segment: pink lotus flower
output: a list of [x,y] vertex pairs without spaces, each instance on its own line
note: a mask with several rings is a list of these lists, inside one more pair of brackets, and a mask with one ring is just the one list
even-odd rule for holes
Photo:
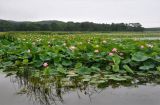
[[142,49],[145,47],[142,45],[139,47]]
[[46,62],[42,64],[44,65],[42,66],[47,67],[48,65],[48,63]]
[[66,46],[66,43],[63,43],[63,46]]
[[97,49],[99,46],[100,45],[96,45]]
[[27,51],[29,54],[31,52],[29,48]]
[[103,40],[103,43],[107,43],[107,41],[105,40]]
[[119,55],[123,56],[124,54],[123,53],[119,53]]
[[117,50],[118,49],[114,48],[113,47],[112,52],[117,52]]
[[96,53],[97,53],[100,51],[98,50],[93,51]]
[[107,55],[111,56],[115,55],[111,52]]
[[69,49],[73,51],[77,48],[74,46],[70,46]]
[[149,44],[147,44],[147,47],[152,48],[153,48],[153,45]]

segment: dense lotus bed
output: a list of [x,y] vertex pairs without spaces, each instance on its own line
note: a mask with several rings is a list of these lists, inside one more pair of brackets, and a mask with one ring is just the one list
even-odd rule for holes
[[110,38],[107,36],[99,37],[101,36],[85,35],[60,35],[62,36],[56,35],[6,35],[0,37],[0,69],[5,72],[9,75],[17,74],[17,76],[27,78],[29,81],[34,82],[36,81],[36,85],[41,84],[47,83],[47,85],[57,83],[64,87],[78,87],[83,86],[80,84],[95,85],[100,87],[107,86],[113,84],[118,84],[120,83],[125,85],[132,84],[140,82],[152,82],[156,81],[158,83],[160,80],[160,45],[159,40],[151,40],[153,41],[146,40]]

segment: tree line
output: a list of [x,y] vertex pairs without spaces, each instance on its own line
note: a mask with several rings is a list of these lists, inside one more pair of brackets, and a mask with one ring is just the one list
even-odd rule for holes
[[145,31],[160,31],[160,27],[156,27],[154,28],[145,28]]
[[140,23],[119,23],[105,24],[101,24],[90,22],[71,22],[53,21],[46,21],[30,22],[26,21],[22,22],[12,21],[4,20],[0,20],[0,30],[1,32],[6,31],[144,31],[144,29]]

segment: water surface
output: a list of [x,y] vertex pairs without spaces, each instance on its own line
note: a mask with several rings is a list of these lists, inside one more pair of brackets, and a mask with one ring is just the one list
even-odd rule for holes
[[[126,87],[120,86],[122,87],[116,88],[108,87],[104,89],[94,89],[93,87],[89,87],[84,91],[81,92],[81,91],[77,89],[73,89],[65,93],[62,93],[62,99],[61,101],[56,99],[54,101],[49,99],[47,100],[49,101],[53,101],[52,104],[53,105],[55,104],[60,105],[159,105],[160,103],[160,85],[148,84],[146,85],[140,85],[136,86]],[[5,74],[0,74],[0,105],[40,105],[40,104],[37,100],[37,103],[34,99],[34,96],[29,95],[31,94],[25,95],[27,94],[20,95],[16,94],[19,90],[20,88],[16,80],[13,79],[15,78],[7,77],[6,79]]]

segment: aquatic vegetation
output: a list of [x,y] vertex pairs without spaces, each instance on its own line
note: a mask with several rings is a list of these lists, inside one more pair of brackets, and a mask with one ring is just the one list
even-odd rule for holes
[[[77,90],[82,92],[86,95],[90,96],[99,90],[104,88],[109,87],[115,88],[119,86],[136,86],[139,84],[153,83],[160,84],[160,45],[159,40],[141,40],[133,38],[126,39],[130,35],[121,35],[119,39],[118,33],[114,33],[114,36],[108,35],[100,35],[100,33],[77,33],[75,35],[68,33],[37,32],[10,32],[6,33],[0,34],[0,71],[4,71],[8,76],[14,76],[19,84],[21,89],[16,94],[25,94],[33,99],[43,105],[49,105],[56,104],[56,101],[60,101],[63,102],[63,94],[64,94],[70,91]],[[130,37],[141,37],[141,33],[140,36],[136,34]],[[106,34],[112,34],[111,32]],[[156,33],[156,38],[158,35]],[[144,37],[143,32],[142,35]]]
[[[138,74],[143,73],[146,77],[149,73],[155,76],[155,75],[159,75],[160,59],[160,47],[159,40],[138,40],[122,38],[110,38],[106,35],[87,35],[78,33],[78,35],[42,35],[39,33],[30,33],[30,35],[23,33],[18,33],[6,33],[0,36],[4,36],[0,40],[0,47],[1,45],[0,54],[0,69],[10,74],[16,74],[20,76],[26,75],[30,78],[35,77],[39,78],[48,77],[55,77],[59,76],[63,78],[78,78],[82,82],[89,84],[107,84],[111,81],[121,82],[125,81],[133,82]],[[10,36],[12,36],[12,40],[9,39]]]

